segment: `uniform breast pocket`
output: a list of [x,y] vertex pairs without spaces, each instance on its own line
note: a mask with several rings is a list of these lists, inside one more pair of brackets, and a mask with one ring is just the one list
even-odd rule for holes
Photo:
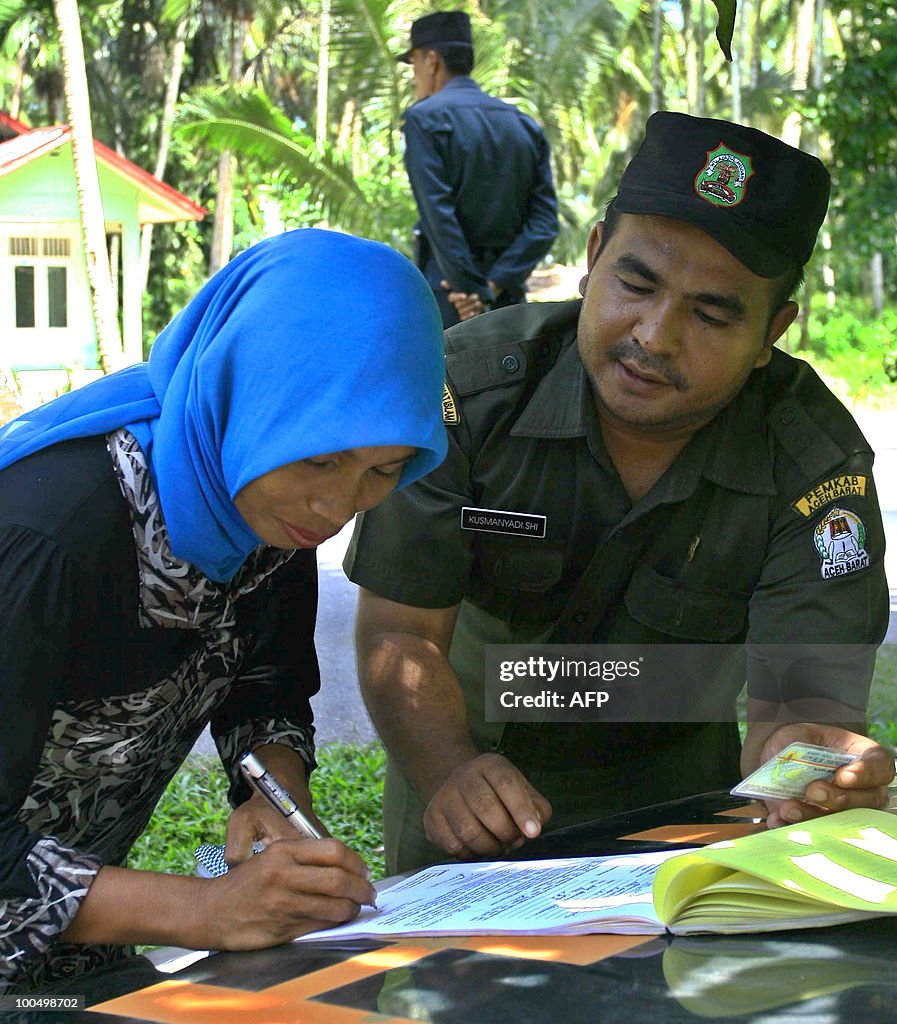
[[681,581],[662,576],[650,566],[641,565],[636,568],[625,594],[626,609],[632,617],[651,630],[679,639],[710,642],[725,642],[743,632],[747,619],[749,594],[715,589],[698,589],[685,586]]
[[535,593],[545,592],[561,581],[564,569],[564,546],[515,538],[489,537],[481,540],[478,546],[478,558],[482,579],[502,589]]

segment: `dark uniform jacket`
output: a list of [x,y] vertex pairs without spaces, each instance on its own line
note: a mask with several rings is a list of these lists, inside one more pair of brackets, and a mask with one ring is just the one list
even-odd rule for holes
[[[770,700],[825,696],[855,709],[862,720],[877,645],[887,629],[888,605],[883,565],[884,538],[872,475],[872,453],[853,419],[807,364],[776,350],[768,366],[753,372],[742,391],[688,446],[650,491],[633,506],[604,448],[591,390],[574,341],[580,302],[535,305],[492,312],[448,332],[445,414],[451,449],[443,466],[364,516],[346,560],[353,581],[389,599],[421,608],[462,605],[452,651],[453,664],[483,687],[482,649],[486,643],[529,642],[554,625],[553,642],[594,643],[748,645],[739,674],[702,672],[687,681],[712,709],[701,722],[633,724],[601,722],[490,728],[474,688],[466,689],[473,733],[480,744],[504,749],[538,786],[543,774],[579,773],[581,788],[600,777],[606,792],[589,814],[582,791],[561,782],[551,801],[570,799],[570,820],[732,784],[739,778],[733,704],[747,674],[750,695]],[[544,517],[544,537],[511,530],[463,507]],[[595,557],[584,599],[571,602],[571,594]],[[475,658],[463,656],[478,643]]]
[[500,286],[506,301],[522,301],[527,277],[548,251],[557,234],[557,204],[552,180],[549,146],[538,124],[511,105],[484,93],[471,78],[458,75],[437,93],[413,105],[404,115],[405,163],[420,216],[418,228],[423,251],[417,261],[435,292],[444,278],[457,290],[480,294],[484,301],[491,301],[490,279]]

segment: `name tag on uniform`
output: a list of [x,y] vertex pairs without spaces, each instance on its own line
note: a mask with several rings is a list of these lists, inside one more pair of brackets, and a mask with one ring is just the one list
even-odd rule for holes
[[547,516],[520,512],[468,507],[461,507],[461,528],[475,531],[542,538],[546,537]]

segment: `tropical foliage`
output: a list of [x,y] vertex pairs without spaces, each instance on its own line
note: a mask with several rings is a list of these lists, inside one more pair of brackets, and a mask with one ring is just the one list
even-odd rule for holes
[[[420,0],[309,0],[301,7],[270,0],[84,0],[79,4],[95,135],[205,205],[213,215],[205,222],[155,231],[146,299],[149,338],[200,284],[211,265],[280,226],[320,224],[378,238],[408,252],[415,209],[401,163],[401,116],[413,97],[407,70],[393,58],[404,47],[410,21],[437,6]],[[586,232],[606,202],[651,110],[661,107],[745,121],[819,153],[834,170],[835,186],[831,213],[804,299],[821,295],[830,314],[845,303],[861,318],[897,300],[897,140],[897,5],[891,0],[741,0],[735,17],[735,0],[645,0],[457,0],[473,17],[477,50],[476,77],[486,88],[518,104],[543,124],[551,142],[562,208],[562,230],[551,258],[565,263],[581,261]],[[64,119],[59,39],[50,0],[0,0],[0,107],[34,125]],[[803,349],[817,345],[804,319]],[[732,62],[723,54],[731,39]]]

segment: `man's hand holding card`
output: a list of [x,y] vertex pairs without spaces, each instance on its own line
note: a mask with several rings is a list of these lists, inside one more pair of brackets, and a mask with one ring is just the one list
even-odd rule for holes
[[888,785],[894,777],[894,755],[867,737],[834,725],[795,723],[779,727],[766,740],[760,753],[761,766],[732,790],[733,794],[756,797],[764,801],[769,809],[767,826],[776,827],[855,807],[883,808],[888,802]]

